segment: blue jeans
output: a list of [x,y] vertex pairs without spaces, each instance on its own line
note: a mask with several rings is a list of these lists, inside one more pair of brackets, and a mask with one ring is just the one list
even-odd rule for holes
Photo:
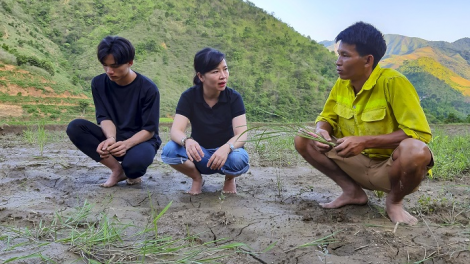
[[[206,149],[201,146],[201,148],[204,153],[204,157],[199,162],[193,161],[198,171],[202,174],[209,174],[220,173],[220,174],[237,176],[243,174],[247,172],[249,168],[249,158],[248,154],[245,149],[241,148],[236,149],[228,155],[226,162],[220,170],[214,170],[206,166],[212,155],[218,148],[210,149]],[[183,164],[188,158],[185,148],[171,140],[163,147],[161,157],[164,163],[171,165]]]

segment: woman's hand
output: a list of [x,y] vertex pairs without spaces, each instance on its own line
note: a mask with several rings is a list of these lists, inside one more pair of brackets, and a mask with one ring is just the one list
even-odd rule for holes
[[229,144],[225,144],[216,150],[213,154],[209,160],[207,164],[207,167],[209,167],[213,170],[220,170],[223,166],[224,165],[231,150]]
[[204,154],[198,142],[191,138],[187,138],[185,142],[185,146],[187,155],[190,161],[194,161],[198,162],[202,160],[202,157],[204,157]]

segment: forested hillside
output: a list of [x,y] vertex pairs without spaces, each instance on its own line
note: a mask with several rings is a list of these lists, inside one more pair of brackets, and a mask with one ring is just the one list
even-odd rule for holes
[[[155,81],[161,92],[162,116],[171,117],[181,92],[192,85],[193,70],[192,62],[195,52],[207,46],[217,48],[226,54],[231,76],[228,85],[241,93],[244,98],[249,121],[274,121],[279,120],[312,121],[321,109],[329,89],[337,77],[334,64],[335,56],[321,45],[301,35],[288,26],[247,1],[237,0],[212,1],[208,0],[152,0],[130,1],[90,0],[45,0],[41,1],[27,0],[0,0],[0,69],[20,65],[13,73],[23,70],[29,74],[40,76],[48,89],[42,88],[44,92],[60,96],[65,90],[76,96],[89,96],[91,78],[103,71],[95,55],[96,46],[105,35],[119,35],[130,39],[136,47],[137,55],[133,68]],[[14,86],[41,89],[37,83],[23,83],[13,79],[3,69],[4,77],[0,76],[0,103],[11,105],[22,104],[23,110],[53,119],[57,115],[46,114],[47,110],[34,111],[34,106],[49,103],[46,95],[39,101],[23,94],[20,99],[10,88]],[[67,103],[79,107],[80,101],[87,100],[91,103],[91,99],[78,99]],[[63,113],[74,110],[55,109]]]

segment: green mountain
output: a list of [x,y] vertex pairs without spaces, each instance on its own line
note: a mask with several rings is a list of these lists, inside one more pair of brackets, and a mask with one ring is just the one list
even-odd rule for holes
[[[17,117],[0,117],[4,120],[25,120],[46,116],[55,121],[60,114],[65,117],[62,122],[81,114],[83,110],[90,114],[92,109],[80,108],[80,102],[90,103],[90,82],[93,76],[101,73],[102,69],[95,55],[97,43],[107,35],[119,35],[130,39],[136,48],[137,54],[133,69],[153,79],[160,89],[162,117],[172,117],[181,92],[192,85],[193,70],[192,61],[196,52],[207,46],[219,49],[226,54],[231,75],[228,85],[241,93],[245,102],[249,121],[273,121],[277,120],[312,121],[321,109],[329,90],[337,77],[334,65],[335,56],[321,45],[305,37],[248,1],[236,0],[183,0],[179,1],[165,0],[118,1],[102,0],[0,0],[0,103],[9,107],[21,106],[23,113]],[[20,71],[24,76],[13,79]],[[41,91],[40,96],[33,96],[37,90]],[[27,84],[26,80],[37,80]]]
[[387,44],[387,50],[383,59],[387,58],[391,55],[403,55],[411,53],[415,50],[421,48],[428,46],[428,41],[424,40],[424,39],[408,37],[400,35],[392,34],[384,34],[384,38]]
[[383,58],[382,63],[385,67],[397,68],[401,66],[405,60],[414,60],[423,57],[427,57],[432,58],[462,77],[466,79],[470,80],[470,38],[463,38],[452,43],[441,41],[427,41],[422,39],[406,37],[398,35],[384,35],[387,42],[387,49],[386,56]]

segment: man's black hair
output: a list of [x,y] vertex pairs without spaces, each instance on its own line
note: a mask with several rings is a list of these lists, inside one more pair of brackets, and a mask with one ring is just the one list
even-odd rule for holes
[[127,63],[134,60],[135,54],[135,49],[129,40],[122,37],[116,36],[106,36],[99,44],[97,50],[97,54],[98,60],[102,63],[107,55],[112,54],[117,65]]
[[200,79],[198,78],[197,73],[199,73],[202,75],[216,68],[225,57],[223,53],[213,48],[207,47],[197,52],[194,58],[194,68],[196,72],[196,75],[193,79],[193,83],[196,85],[200,85],[201,83]]
[[384,55],[387,48],[385,40],[383,34],[372,25],[361,21],[354,24],[350,26],[338,34],[336,38],[335,37],[335,42],[341,41],[347,44],[356,46],[356,50],[360,56],[363,56],[371,54],[374,58],[373,68],[375,68]]

